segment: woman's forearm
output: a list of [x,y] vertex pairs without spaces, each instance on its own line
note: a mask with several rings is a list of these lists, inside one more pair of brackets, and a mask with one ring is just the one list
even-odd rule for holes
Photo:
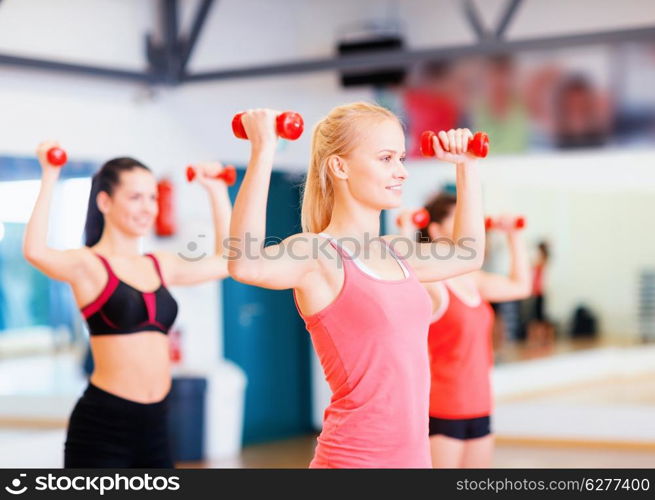
[[456,166],[457,171],[456,175],[457,201],[454,214],[454,223],[453,236],[455,245],[460,246],[466,243],[466,247],[475,251],[475,259],[482,262],[484,256],[485,242],[485,235],[484,220],[482,208],[482,193],[477,162],[471,162],[467,164],[460,164]]
[[[261,250],[266,231],[266,216],[268,193],[275,149],[268,148],[253,152],[246,173],[235,202],[230,227],[230,245],[231,249],[237,250],[239,254],[230,256],[231,274],[239,265],[239,261],[244,262],[244,255],[255,257],[260,255]],[[248,267],[252,266],[254,262],[248,262]]]
[[511,231],[508,234],[508,244],[510,252],[510,269],[509,278],[515,283],[525,289],[525,294],[529,293],[531,284],[530,267],[526,245],[521,232]]
[[224,248],[225,241],[229,236],[232,207],[226,185],[217,187],[217,188],[209,190],[209,195],[215,235],[215,255],[220,256],[224,255],[225,246]]
[[52,201],[54,189],[58,178],[58,173],[52,172],[44,172],[36,202],[30,218],[25,228],[23,247],[23,253],[28,260],[38,257],[39,253],[47,248],[47,241],[49,221],[50,208]]

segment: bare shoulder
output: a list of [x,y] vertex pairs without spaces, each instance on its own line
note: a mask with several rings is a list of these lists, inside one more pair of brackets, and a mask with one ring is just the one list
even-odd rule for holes
[[332,301],[342,287],[345,275],[343,265],[340,264],[340,254],[328,238],[314,233],[299,233],[288,238],[285,242],[296,242],[298,250],[288,251],[289,255],[293,254],[294,258],[305,253],[311,263],[306,269],[303,277],[296,288],[299,301],[304,310],[317,311]]
[[66,253],[75,265],[71,268],[75,270],[68,281],[74,286],[74,290],[85,290],[89,287],[93,289],[106,281],[107,277],[107,273],[103,264],[96,253],[91,249],[87,247],[81,247],[81,248],[66,250]]
[[66,250],[65,253],[76,265],[81,271],[90,271],[92,272],[97,269],[101,269],[103,267],[98,255],[90,248],[85,246],[79,248]]
[[294,258],[301,257],[305,259],[319,261],[327,255],[333,255],[334,250],[328,239],[315,233],[305,232],[292,235],[283,240],[280,244],[284,246],[288,255]]
[[167,251],[152,251],[154,252],[149,252],[160,264],[165,265],[174,261],[179,258],[171,252]]

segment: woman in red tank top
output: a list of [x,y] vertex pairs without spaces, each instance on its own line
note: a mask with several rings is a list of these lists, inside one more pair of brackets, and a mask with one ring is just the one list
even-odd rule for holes
[[151,170],[133,158],[116,158],[107,162],[93,177],[85,227],[85,246],[64,250],[48,247],[47,239],[50,204],[61,169],[49,163],[47,151],[58,144],[49,140],[38,146],[37,155],[42,168],[41,189],[25,232],[23,250],[26,260],[49,277],[69,283],[78,306],[88,322],[94,366],[87,389],[76,405],[69,421],[64,460],[65,467],[173,467],[168,439],[166,400],[171,386],[170,361],[168,331],[177,315],[177,305],[166,287],[188,285],[224,278],[227,274],[227,262],[223,255],[223,241],[227,236],[231,207],[225,183],[212,177],[223,167],[213,163],[196,165],[199,181],[208,192],[214,221],[215,252],[201,259],[190,259],[170,252],[142,255],[140,248],[142,238],[152,230],[158,211],[157,182]]
[[[530,292],[529,266],[526,249],[518,231],[513,230],[508,218],[501,218],[499,226],[507,232],[511,256],[511,270],[509,276],[477,271],[438,282],[425,284],[434,305],[428,337],[431,371],[431,382],[429,415],[432,462],[435,468],[456,468],[491,467],[493,441],[490,425],[492,406],[490,372],[493,365],[493,350],[491,335],[494,314],[489,302],[500,302],[520,299],[528,296]],[[429,241],[452,237],[456,199],[454,195],[443,193],[433,198],[426,207],[430,215],[430,224],[421,231],[421,238]],[[403,228],[409,228],[409,214],[405,213],[401,218]]]
[[538,243],[537,252],[538,250],[537,258],[533,266],[532,306],[532,310],[527,330],[527,345],[531,347],[538,347],[551,345],[554,340],[555,334],[553,324],[549,321],[545,311],[545,305],[546,305],[544,285],[546,271],[549,261],[549,245],[545,240]]
[[[453,242],[420,243],[406,238],[379,236],[381,210],[400,206],[403,184],[409,175],[404,166],[405,138],[399,119],[385,108],[365,103],[356,103],[335,108],[314,128],[310,164],[306,180],[302,210],[303,233],[294,234],[279,244],[263,247],[268,189],[276,144],[274,110],[249,110],[241,117],[252,147],[247,172],[236,199],[231,225],[229,272],[238,281],[271,289],[293,289],[299,312],[303,317],[332,392],[311,467],[359,468],[364,467],[431,467],[428,434],[429,364],[426,346],[430,314],[430,299],[419,281],[432,281],[479,269],[484,253],[484,229],[476,159],[463,151],[472,134],[467,130],[440,132],[434,143],[439,160],[456,164],[460,194],[455,217],[457,224]],[[447,253],[451,255],[449,259],[437,258]]]

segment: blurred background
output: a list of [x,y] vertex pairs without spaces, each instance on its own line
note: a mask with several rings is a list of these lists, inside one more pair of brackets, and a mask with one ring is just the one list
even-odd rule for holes
[[[168,237],[153,235],[144,242],[144,250],[165,249],[195,258],[213,249],[210,212],[199,187],[185,182],[184,167],[195,160],[218,160],[238,166],[240,181],[249,153],[249,143],[233,138],[229,124],[234,113],[253,106],[295,110],[304,116],[307,131],[297,142],[280,142],[269,196],[268,234],[281,238],[299,230],[300,190],[309,155],[311,127],[335,105],[359,100],[376,101],[397,113],[406,124],[409,178],[404,195],[405,207],[420,207],[435,191],[454,188],[454,169],[419,157],[416,139],[423,130],[465,127],[488,132],[492,150],[482,169],[486,214],[519,213],[527,218],[526,238],[536,263],[539,244],[546,244],[549,256],[542,276],[547,320],[538,323],[530,316],[531,302],[501,304],[494,332],[496,413],[493,422],[498,441],[495,467],[652,467],[655,463],[655,182],[655,8],[651,0],[310,0],[58,0],[0,0],[0,467],[61,467],[67,417],[84,386],[90,365],[85,328],[67,285],[50,280],[27,264],[21,254],[22,234],[38,191],[40,170],[33,153],[39,141],[56,138],[69,153],[52,211],[50,242],[60,249],[80,246],[91,175],[109,158],[126,155],[137,157],[172,186],[174,231]],[[228,281],[172,291],[181,304],[171,348],[176,379],[202,382],[178,397],[179,409],[189,417],[176,429],[178,465],[200,467],[307,467],[329,393],[290,293],[257,289]],[[508,271],[508,257],[502,235],[490,233],[486,269]],[[395,213],[387,213],[383,230],[394,233]]]

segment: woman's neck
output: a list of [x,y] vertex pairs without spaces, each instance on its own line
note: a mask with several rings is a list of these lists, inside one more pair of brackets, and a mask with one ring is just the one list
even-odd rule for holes
[[99,241],[94,247],[94,249],[99,250],[108,255],[134,256],[141,255],[140,246],[140,238],[130,237],[109,227],[105,227]]
[[380,232],[380,210],[365,207],[358,203],[353,202],[349,203],[340,202],[337,198],[334,205],[329,225],[322,231],[336,237],[346,237],[355,238],[363,241],[368,233],[369,238],[375,238],[379,236]]

